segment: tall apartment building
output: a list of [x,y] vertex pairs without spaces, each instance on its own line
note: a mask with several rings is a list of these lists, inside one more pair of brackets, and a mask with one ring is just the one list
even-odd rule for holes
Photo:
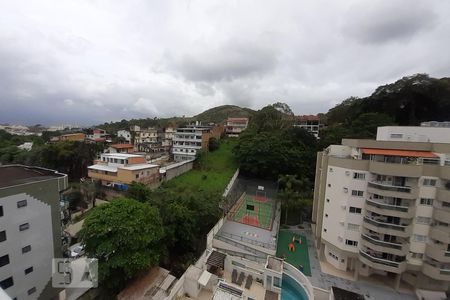
[[94,180],[100,182],[100,184],[105,186],[123,188],[127,185],[132,183],[133,181],[142,183],[146,185],[157,185],[159,182],[159,165],[147,164],[144,156],[140,155],[124,153],[103,153],[98,161],[96,161],[94,165],[88,167],[88,176]]
[[248,118],[227,118],[226,123],[225,132],[228,137],[238,137],[241,133],[243,131],[247,128],[249,120]]
[[313,212],[312,219],[316,242],[320,256],[336,268],[345,271],[352,271],[355,277],[379,274],[391,277],[397,289],[402,281],[415,287],[433,290],[447,290],[450,285],[450,128],[410,127],[379,127],[376,140],[342,139],[342,145],[332,145],[317,155],[317,160]]
[[175,133],[173,139],[173,143],[172,152],[174,156],[174,160],[177,161],[194,160],[199,150],[209,151],[208,150],[209,139],[212,137],[219,139],[223,131],[223,126],[209,125],[202,125],[197,122],[196,124],[188,125],[184,127],[178,128]]
[[46,169],[16,165],[0,166],[0,287],[13,299],[51,299],[56,296],[58,291],[51,287],[52,258],[62,258],[61,240],[60,193],[68,187],[68,180],[67,175]]
[[319,116],[311,115],[301,115],[295,117],[295,122],[294,126],[302,128],[310,132],[317,138],[319,138],[319,132],[323,124],[320,123],[320,118]]

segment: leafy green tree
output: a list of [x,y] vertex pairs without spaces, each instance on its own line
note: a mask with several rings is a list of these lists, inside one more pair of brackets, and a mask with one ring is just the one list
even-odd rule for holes
[[150,190],[147,186],[141,183],[136,182],[132,182],[128,187],[127,193],[127,197],[134,199],[140,202],[146,202],[150,200],[151,191]]
[[273,107],[280,112],[287,115],[294,116],[294,114],[292,110],[289,106],[288,104],[280,102],[275,102],[277,103],[272,104],[272,108]]
[[394,125],[393,118],[385,114],[381,113],[370,112],[372,113],[365,113],[358,116],[351,124],[352,138],[376,138],[377,128],[383,126]]
[[126,198],[121,198],[110,203],[92,209],[85,220],[79,235],[85,247],[88,256],[99,259],[99,280],[103,285],[112,290],[117,291],[124,287],[127,281],[149,268],[158,264],[162,254],[163,246],[160,241],[165,237],[161,219],[157,209],[147,204]]

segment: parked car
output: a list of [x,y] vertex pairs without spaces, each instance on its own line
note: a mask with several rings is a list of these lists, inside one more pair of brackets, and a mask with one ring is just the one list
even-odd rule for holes
[[72,258],[77,258],[82,256],[85,254],[84,245],[81,244],[81,243],[77,243],[69,247],[68,252],[69,250],[69,257]]

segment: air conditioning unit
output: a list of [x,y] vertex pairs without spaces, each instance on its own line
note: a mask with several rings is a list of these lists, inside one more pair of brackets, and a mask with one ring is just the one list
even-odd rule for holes
[[348,193],[348,188],[343,188],[344,193]]
[[346,171],[345,174],[347,176],[348,176],[352,173],[350,171]]

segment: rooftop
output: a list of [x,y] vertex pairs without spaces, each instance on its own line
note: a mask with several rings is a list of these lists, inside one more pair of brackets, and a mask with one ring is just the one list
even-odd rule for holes
[[111,147],[117,149],[131,148],[135,147],[131,144],[112,144]]
[[142,157],[144,156],[135,154],[121,153],[103,153],[102,156],[106,157],[110,157],[124,159],[138,157]]
[[67,176],[67,175],[60,173],[56,171],[37,167],[33,167],[20,165],[8,165],[6,166],[0,166],[0,188],[29,183],[47,180],[49,179]]
[[228,118],[227,121],[232,122],[247,122],[248,120],[248,118],[247,118],[241,117],[243,118]]
[[320,121],[320,117],[315,115],[299,115],[301,116],[296,116],[297,119],[301,121]]

